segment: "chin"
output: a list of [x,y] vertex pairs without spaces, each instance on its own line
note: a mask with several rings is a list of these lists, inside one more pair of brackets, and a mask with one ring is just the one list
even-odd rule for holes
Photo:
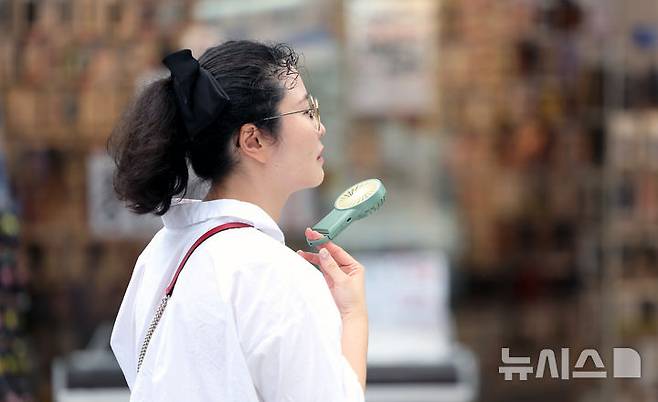
[[295,192],[307,189],[315,188],[319,186],[323,183],[325,175],[324,170],[322,166],[313,166],[304,171],[298,170],[295,178],[290,178],[293,180],[288,180],[288,183],[294,183],[293,188],[293,192]]
[[303,187],[303,189],[313,188],[317,187],[321,185],[324,179],[325,174],[323,169],[319,169],[321,170],[313,177],[313,179],[308,181]]
[[320,168],[320,171],[318,179],[316,180],[316,184],[312,187],[316,187],[320,185],[321,185],[324,179],[325,173],[323,168]]
[[324,180],[324,170],[322,170],[320,174],[320,176],[313,187],[316,187],[320,185]]

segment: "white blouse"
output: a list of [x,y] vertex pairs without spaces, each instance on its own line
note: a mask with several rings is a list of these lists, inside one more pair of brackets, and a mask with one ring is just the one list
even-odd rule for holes
[[[340,314],[322,275],[317,269],[285,245],[283,233],[269,215],[257,205],[235,200],[224,199],[205,202],[186,200],[173,206],[163,217],[164,226],[139,256],[113,328],[111,346],[131,390],[131,401],[212,401],[321,402],[364,401],[364,394],[356,374],[342,354]],[[139,351],[155,311],[184,254],[199,236],[215,226],[234,221],[251,224],[255,227],[226,230],[208,239],[194,251],[181,273],[171,298],[151,340],[139,374],[136,371]]]

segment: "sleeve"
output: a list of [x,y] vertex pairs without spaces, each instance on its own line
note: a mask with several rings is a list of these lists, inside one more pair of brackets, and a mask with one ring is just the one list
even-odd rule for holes
[[119,309],[113,328],[111,335],[110,344],[116,359],[123,373],[129,388],[132,389],[136,375],[136,357],[138,352],[135,344],[138,334],[135,321],[135,315],[137,292],[144,272],[145,260],[144,254],[139,256],[135,265],[132,276]]
[[236,315],[244,354],[254,385],[262,400],[266,402],[364,402],[364,394],[356,374],[342,353],[341,340],[342,326],[337,308],[322,275],[300,257],[291,252],[294,256],[289,257],[288,266],[271,266],[261,272],[248,299],[236,298]]

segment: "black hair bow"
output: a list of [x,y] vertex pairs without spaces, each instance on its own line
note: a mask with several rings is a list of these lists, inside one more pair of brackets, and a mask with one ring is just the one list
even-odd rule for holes
[[209,71],[200,66],[197,60],[193,57],[190,49],[184,49],[168,55],[163,59],[163,63],[170,71],[179,108],[188,134],[192,137],[210,125],[229,103],[230,99]]

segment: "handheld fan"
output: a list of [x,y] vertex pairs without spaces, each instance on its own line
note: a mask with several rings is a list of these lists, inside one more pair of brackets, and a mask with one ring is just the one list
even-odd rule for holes
[[316,246],[332,240],[353,222],[369,215],[374,212],[382,206],[385,200],[386,194],[386,190],[382,182],[378,179],[368,179],[355,184],[340,194],[334,203],[334,209],[318,222],[312,229],[322,234],[322,238],[315,240],[311,240],[307,239],[307,243],[311,246]]

